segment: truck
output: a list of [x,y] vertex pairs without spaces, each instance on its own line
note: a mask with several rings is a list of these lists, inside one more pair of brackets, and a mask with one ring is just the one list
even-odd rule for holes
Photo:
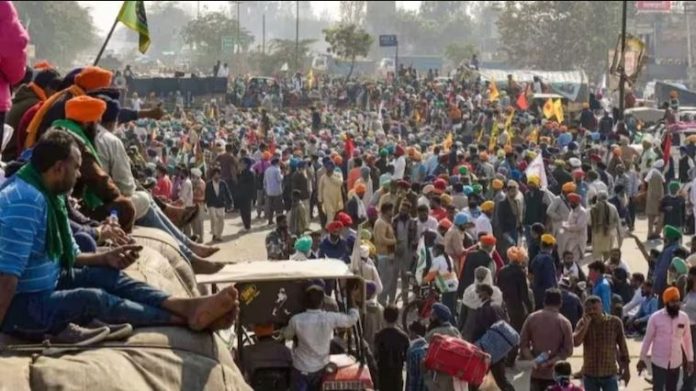
[[[406,68],[410,67],[415,68],[419,74],[424,75],[430,70],[434,71],[436,70],[441,71],[444,64],[443,58],[439,56],[427,55],[408,55],[404,56],[398,56],[398,63],[400,67],[402,65]],[[386,57],[381,59],[377,68],[378,74],[385,76],[390,72],[394,72],[395,68],[395,57]]]
[[321,75],[327,74],[334,77],[347,77],[350,73],[352,77],[370,75],[374,73],[376,68],[376,62],[373,60],[356,60],[351,74],[351,62],[339,59],[333,56],[320,54],[313,57],[311,67],[314,73]]

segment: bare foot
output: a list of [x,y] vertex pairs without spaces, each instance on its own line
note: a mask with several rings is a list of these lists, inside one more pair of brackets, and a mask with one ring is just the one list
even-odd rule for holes
[[193,253],[202,258],[207,258],[216,253],[221,249],[218,247],[202,245],[191,241],[191,242],[187,244]]
[[214,274],[221,270],[225,265],[224,263],[220,263],[205,259],[194,255],[190,260],[191,264],[194,274]]
[[[232,286],[228,286],[216,294],[207,297],[199,303],[188,320],[190,328],[197,331],[203,330],[209,327],[218,320],[228,314],[235,315],[238,304],[237,299],[237,290]],[[223,326],[228,322],[220,321],[218,326]]]

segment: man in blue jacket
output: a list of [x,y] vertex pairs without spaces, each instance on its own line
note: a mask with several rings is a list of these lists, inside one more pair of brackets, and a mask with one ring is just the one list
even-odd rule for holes
[[592,295],[598,296],[601,300],[604,313],[611,314],[612,298],[612,294],[611,287],[604,275],[606,271],[603,261],[597,260],[588,265],[589,274],[588,276],[589,280],[592,284]]
[[[666,225],[663,230],[664,242],[663,250],[659,256],[655,265],[654,276],[654,293],[661,299],[663,291],[667,288],[667,272],[672,260],[674,257],[674,252],[680,245],[682,234],[678,228],[670,225]],[[660,309],[662,306],[662,302],[660,299]]]

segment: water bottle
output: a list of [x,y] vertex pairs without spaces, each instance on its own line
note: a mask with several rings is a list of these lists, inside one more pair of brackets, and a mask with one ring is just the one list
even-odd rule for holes
[[548,352],[543,352],[537,356],[534,360],[535,365],[538,366],[546,362],[549,358],[550,357]]
[[114,209],[110,211],[110,214],[107,221],[108,221],[108,224],[111,225],[118,226],[119,224],[119,219],[117,210]]

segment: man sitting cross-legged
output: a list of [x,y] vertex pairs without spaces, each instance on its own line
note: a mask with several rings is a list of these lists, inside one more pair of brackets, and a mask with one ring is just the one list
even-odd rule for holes
[[45,334],[57,336],[59,342],[80,343],[86,338],[75,325],[88,325],[96,320],[109,324],[128,323],[134,326],[185,325],[194,330],[226,328],[232,325],[238,307],[236,290],[231,286],[212,296],[193,298],[177,298],[129,277],[121,271],[137,259],[141,247],[136,245],[121,246],[104,253],[80,254],[73,239],[67,216],[66,195],[70,192],[79,176],[82,156],[74,138],[62,130],[51,130],[44,135],[34,147],[31,160],[0,188],[0,327],[3,332],[30,339],[43,339]]

